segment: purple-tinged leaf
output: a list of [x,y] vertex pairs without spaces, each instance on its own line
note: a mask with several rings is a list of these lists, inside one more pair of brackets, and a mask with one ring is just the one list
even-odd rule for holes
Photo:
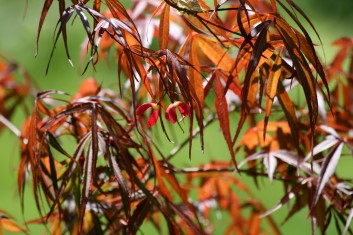
[[351,196],[349,195],[353,195],[353,191],[352,187],[342,182],[340,182],[335,185],[335,186],[340,194],[341,193]]
[[[58,190],[58,179],[56,170],[54,157],[51,152],[49,146],[48,148],[49,163],[50,169],[50,177],[52,184],[53,187],[50,187],[48,191],[52,198],[54,198],[55,192],[59,191]],[[53,191],[54,188],[54,193]]]
[[324,187],[334,173],[336,169],[339,159],[341,155],[342,149],[344,145],[344,142],[340,142],[336,144],[334,148],[332,148],[326,157],[320,174],[319,182],[318,182],[316,191],[314,195],[312,204],[311,205],[311,211],[313,210],[315,206]]
[[316,216],[311,216],[311,233],[312,235],[316,235],[317,233],[316,234],[317,226],[317,220]]
[[83,172],[82,183],[83,187],[80,200],[80,212],[79,217],[80,215],[79,231],[82,232],[83,226],[83,221],[85,214],[86,210],[86,206],[88,201],[90,186],[92,182],[93,176],[93,171],[95,167],[93,159],[94,157],[94,152],[93,141],[90,142],[89,147],[84,163]]
[[91,127],[92,125],[91,134],[92,138],[84,164],[82,183],[83,187],[81,195],[80,204],[80,215],[79,232],[81,232],[83,227],[83,221],[86,210],[86,207],[89,195],[90,188],[92,181],[95,176],[95,171],[98,154],[99,148],[98,130],[97,109],[96,104],[93,104],[91,111]]
[[[297,17],[295,13],[291,12],[288,8],[284,7],[282,3],[278,0],[279,3],[290,16],[296,23],[302,31],[306,39],[300,40],[301,48],[301,50],[312,64],[313,65],[320,76],[323,83],[326,89],[328,97],[327,99],[330,106],[330,94],[328,84],[324,70],[323,66],[319,60],[317,55],[315,51],[314,45],[311,38],[309,34],[302,24],[301,23],[301,22]],[[320,37],[316,29],[312,23],[303,11],[291,0],[286,0],[290,5],[292,7],[298,11],[304,18],[309,24],[314,31],[319,40],[322,46],[322,42]],[[298,34],[300,38],[302,35]]]
[[[239,120],[237,130],[236,128],[236,133],[233,139],[233,144],[237,141],[242,127],[244,126],[245,122],[247,116],[249,111],[247,105],[248,95],[251,89],[251,78],[256,70],[260,61],[264,53],[269,46],[267,42],[267,38],[268,30],[270,26],[271,22],[270,21],[266,21],[261,23],[261,30],[255,43],[252,53],[250,61],[247,68],[244,80],[244,84],[242,90],[242,101],[241,116]],[[237,57],[237,62],[239,59]]]
[[121,170],[118,163],[115,158],[110,152],[111,151],[107,151],[107,158],[108,156],[107,162],[109,166],[113,169],[113,172],[115,177],[118,182],[119,186],[121,187],[125,194],[130,195],[129,189],[127,183],[126,185],[125,180],[124,178]]
[[52,125],[55,125],[57,120],[62,118],[66,118],[66,117],[75,113],[81,113],[86,111],[90,109],[92,105],[89,103],[84,103],[86,104],[82,104],[73,106],[72,107],[67,109],[62,112],[59,113],[52,118],[51,118],[44,123],[43,124],[41,127],[41,128],[48,129],[52,127]]
[[150,202],[149,198],[147,198],[143,200],[137,205],[135,210],[129,221],[128,226],[128,234],[136,234],[140,227],[141,226],[148,215],[149,213],[152,209],[151,200]]
[[56,149],[56,150],[70,159],[71,159],[71,157],[60,144],[56,138],[52,133],[48,132],[46,132],[47,140],[50,145]]
[[277,164],[277,160],[270,152],[266,157],[265,155],[263,162],[267,170],[267,173],[270,181],[272,184],[273,178],[273,177]]
[[38,53],[38,48],[40,33],[44,22],[47,14],[52,4],[53,0],[45,0],[42,10],[42,11],[38,27],[36,43],[36,56]]
[[38,92],[36,97],[38,98],[36,99],[41,99],[45,98],[50,95],[54,94],[65,95],[69,95],[66,93],[61,91],[55,90],[47,90],[39,92]]
[[267,154],[268,153],[261,152],[260,153],[256,153],[250,156],[245,158],[244,160],[239,163],[238,167],[239,169],[246,163],[250,161],[256,160],[262,158],[264,158]]
[[339,134],[331,127],[324,125],[320,125],[320,129],[321,129],[330,134],[338,138],[340,138]]
[[327,135],[326,139],[319,144],[315,146],[311,153],[310,153],[305,157],[305,161],[306,161],[313,156],[317,155],[317,154],[322,152],[328,149],[337,144],[340,140],[335,138],[327,138],[328,137]]
[[323,120],[324,123],[327,123],[327,112],[326,110],[324,96],[319,92],[317,92],[318,102],[318,110],[319,114]]
[[200,235],[205,234],[201,227],[197,226],[191,219],[188,215],[190,213],[188,213],[183,210],[189,210],[189,209],[185,207],[185,209],[180,208],[176,205],[171,202],[168,202],[168,205],[172,211],[180,217],[189,227],[195,234]]
[[83,12],[81,7],[77,6],[75,8],[76,12],[79,16],[82,23],[86,32],[87,36],[90,41],[93,47],[94,43],[92,41],[92,34],[90,25],[88,20],[86,16]]
[[[298,156],[288,151],[280,150],[279,151],[275,151],[271,152],[272,155],[286,163],[295,167],[298,167],[308,173],[309,172],[311,172],[311,164],[302,160],[298,159]],[[321,167],[316,163],[314,162],[312,163],[313,169],[313,170],[316,174],[320,174]],[[300,161],[299,163],[298,165],[298,161]]]
[[54,51],[59,38],[60,34],[63,33],[64,44],[66,52],[66,54],[71,65],[73,65],[68,50],[66,34],[66,25],[73,14],[74,12],[74,8],[72,7],[70,7],[65,10],[64,10],[62,15],[58,21],[56,27],[56,28],[59,27],[58,31],[55,38],[54,43],[49,60],[47,66],[46,71],[46,75],[48,72],[52,57],[53,57]]
[[280,104],[282,107],[286,117],[289,125],[291,129],[291,133],[296,149],[299,150],[299,129],[298,122],[295,110],[295,107],[284,86],[282,83],[278,83],[277,93],[276,95]]
[[97,33],[97,37],[96,40],[95,45],[98,47],[103,36],[103,35],[107,30],[109,26],[109,22],[108,22],[104,20],[103,20],[99,22],[92,33],[92,35],[96,35]]
[[71,177],[75,170],[79,162],[79,160],[83,153],[84,149],[85,146],[90,139],[91,135],[91,133],[89,132],[81,138],[79,143],[77,146],[73,155],[73,157],[62,176],[61,175],[62,181],[60,187],[56,194],[56,197],[52,205],[50,210],[47,215],[47,218],[51,217],[50,216],[53,212],[56,207],[60,202],[61,197],[67,185],[71,179]]

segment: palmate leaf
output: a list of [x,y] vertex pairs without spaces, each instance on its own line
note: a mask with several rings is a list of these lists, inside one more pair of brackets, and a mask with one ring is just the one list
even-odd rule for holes
[[[73,101],[67,109],[58,109],[61,111],[49,118],[40,128],[46,132],[51,131],[55,131],[55,138],[52,133],[50,135],[55,139],[60,133],[60,125],[68,124],[73,125],[80,124],[80,118],[79,114],[82,115],[82,124],[85,123],[85,116],[81,113],[88,112],[92,113],[90,123],[91,129],[87,129],[79,143],[72,158],[62,148],[57,141],[50,140],[47,142],[64,155],[67,155],[69,159],[66,169],[59,179],[55,173],[55,161],[49,150],[50,172],[46,173],[53,183],[55,191],[54,196],[50,196],[53,201],[48,217],[54,212],[54,210],[61,200],[66,197],[65,190],[69,182],[75,180],[71,178],[77,170],[78,166],[83,167],[83,172],[82,183],[83,187],[80,202],[81,207],[80,218],[79,229],[82,230],[83,222],[83,218],[87,213],[85,209],[88,202],[88,198],[91,190],[91,185],[97,177],[96,172],[96,163],[98,155],[98,150],[107,157],[107,165],[111,167],[122,190],[122,196],[128,197],[130,193],[127,184],[123,178],[122,173],[117,163],[115,157],[113,160],[111,154],[107,153],[107,146],[111,146],[118,147],[122,156],[126,155],[126,146],[139,148],[131,139],[124,129],[118,125],[110,113],[112,110],[126,120],[129,120],[125,112],[118,107],[109,99],[97,96],[85,97]],[[105,143],[107,140],[98,129],[99,122],[98,117],[102,118],[103,123],[107,126],[111,135],[115,137],[110,140],[109,144]],[[137,164],[126,157],[124,167],[128,164]],[[43,98],[54,92],[50,91],[39,95],[39,97]],[[43,107],[42,109],[45,114],[51,115],[53,113]],[[71,123],[67,121],[70,116],[78,120]],[[103,107],[104,102],[109,108],[110,112],[105,111]],[[124,208],[130,205],[125,198]],[[88,146],[86,155],[83,153],[86,146]],[[131,175],[136,173],[131,171],[126,171]],[[60,178],[60,186],[56,186],[59,181]],[[49,191],[47,196],[52,195]],[[92,110],[96,110],[94,115]],[[80,161],[83,157],[84,162]],[[44,166],[41,170],[45,170]],[[74,126],[72,129],[76,129]]]
[[110,11],[114,17],[120,20],[121,20],[124,18],[128,20],[133,26],[136,32],[137,31],[138,31],[134,21],[130,16],[123,5],[122,5],[120,1],[114,0],[107,0],[105,1]]
[[[175,220],[175,216],[169,216],[172,214],[176,214],[171,210],[169,206],[161,203],[159,199],[156,195],[152,195],[150,191],[147,189],[145,184],[143,183],[134,174],[134,181],[138,187],[142,190],[148,200],[162,213],[167,223],[169,233],[174,234],[181,234],[180,231],[181,229],[179,224],[177,224]],[[153,209],[153,207],[149,207],[149,209]],[[162,199],[166,200],[166,197]]]
[[297,34],[293,32],[291,27],[282,19],[277,18],[275,26],[281,35],[283,39],[284,44],[293,62],[294,67],[296,72],[296,76],[301,84],[303,88],[307,103],[309,111],[309,116],[310,126],[313,131],[318,115],[318,105],[316,89],[316,80],[313,75],[309,66],[300,48],[301,42],[294,39],[298,38]]
[[327,136],[326,139],[319,144],[317,145],[313,148],[312,153],[310,153],[306,156],[305,160],[307,160],[311,158],[311,157],[323,152],[324,151],[332,147],[340,142],[340,140],[335,138],[332,138],[332,136]]
[[[308,104],[311,128],[313,131],[318,114],[318,103],[316,91],[316,81],[306,59],[314,65],[314,67],[318,72],[328,92],[328,87],[323,68],[316,55],[312,41],[305,29],[298,21],[293,14],[288,13],[296,22],[305,36],[290,26],[279,15],[273,19],[265,21],[254,27],[251,33],[243,27],[251,25],[250,17],[244,7],[246,1],[241,1],[238,13],[238,21],[239,29],[245,38],[240,48],[238,59],[241,52],[246,45],[250,45],[257,54],[253,53],[247,68],[244,83],[242,100],[244,105],[249,98],[248,94],[251,90],[249,88],[249,82],[255,68],[258,68],[259,60],[263,55],[265,49],[259,50],[258,42],[265,41],[265,37],[261,36],[261,32],[267,30],[269,24],[273,25],[278,31],[283,39],[283,43],[289,53],[290,58],[293,62],[295,71],[295,75],[303,86],[304,93]],[[271,108],[272,104],[271,100],[275,95],[279,96],[280,103],[284,110],[293,132],[292,136],[299,151],[299,145],[298,126],[294,111],[294,107],[291,102],[281,84],[278,83],[278,79],[275,79],[276,83],[272,84],[271,81],[267,89],[268,94],[266,103],[266,107],[265,127]],[[236,140],[240,129],[245,121],[247,113],[243,107],[238,129],[235,136],[234,141]],[[282,66],[283,62],[270,55],[267,59],[271,58]],[[240,12],[242,12],[247,21],[241,20]],[[304,14],[295,4],[294,8],[302,14]],[[276,4],[273,0],[271,3],[274,10]],[[278,77],[280,74],[280,69],[278,69]],[[251,40],[255,39],[255,45]],[[293,4],[289,0],[288,4]],[[285,8],[283,4],[280,5]],[[239,59],[236,60],[238,64]]]
[[[118,18],[108,17],[87,7],[83,6],[81,7],[86,10],[89,14],[95,18],[100,19],[99,23],[97,25],[92,33],[92,37],[95,37],[98,33],[98,37],[96,40],[96,45],[98,46],[102,37],[105,32],[114,40],[126,49],[131,50],[133,49],[129,46],[136,43],[139,45],[141,44],[141,40],[138,31],[131,26],[126,22]],[[134,38],[129,39],[129,35]],[[126,31],[128,34],[127,36]],[[141,45],[140,48],[141,50]]]
[[[67,43],[66,26],[66,25],[70,19],[74,12],[74,7],[70,7],[65,10],[63,10],[63,14],[62,15],[57,23],[56,28],[59,27],[58,31],[56,34],[53,47],[48,63],[46,71],[46,75],[47,74],[49,70],[49,66],[58,40],[61,33],[63,34],[63,37],[66,54],[71,65],[72,65],[72,63],[68,49]],[[65,1],[61,1],[59,2],[63,2]]]
[[[114,87],[109,90],[95,89],[94,94],[78,94],[73,101],[67,101],[61,107],[47,101],[45,91],[37,101],[27,129],[29,133],[22,135],[31,144],[23,148],[23,157],[19,171],[19,186],[23,186],[30,165],[32,171],[35,191],[43,187],[43,194],[51,207],[48,219],[52,216],[57,216],[58,228],[69,231],[72,223],[74,233],[137,233],[144,221],[151,220],[161,228],[161,215],[165,218],[170,234],[188,233],[203,234],[212,229],[207,220],[202,225],[198,219],[199,213],[209,219],[207,210],[214,208],[207,203],[215,203],[233,218],[229,231],[240,233],[262,233],[259,216],[264,210],[260,203],[252,200],[243,204],[233,186],[241,185],[232,173],[236,164],[215,164],[187,169],[177,169],[166,160],[160,161],[152,146],[159,150],[158,142],[153,141],[155,131],[137,130],[136,109],[138,103],[154,102],[164,108],[166,103],[181,102],[192,108],[188,139],[171,151],[168,161],[189,141],[189,157],[191,153],[192,139],[200,135],[203,149],[203,129],[218,118],[221,130],[232,158],[235,163],[235,151],[245,155],[244,163],[254,166],[253,160],[261,158],[261,166],[240,170],[252,177],[266,177],[282,181],[287,193],[276,208],[286,204],[295,193],[301,196],[299,206],[309,197],[305,205],[312,205],[316,185],[317,205],[311,213],[313,224],[323,225],[324,197],[342,212],[351,198],[331,179],[347,182],[334,176],[337,155],[342,149],[343,138],[328,131],[330,135],[322,142],[322,132],[313,133],[318,113],[318,91],[324,90],[318,84],[314,69],[322,79],[326,75],[315,53],[313,42],[301,24],[296,14],[309,21],[305,14],[290,0],[285,1],[293,9],[285,8],[279,0],[263,1],[252,0],[230,1],[214,1],[214,10],[203,1],[136,1],[127,11],[119,0],[93,1],[93,10],[85,5],[90,1],[73,1],[74,5],[66,9],[64,0],[59,0],[60,18],[54,40],[54,48],[61,34],[69,60],[66,31],[66,25],[74,15],[78,15],[88,38],[87,43],[91,50],[89,61],[95,64],[102,55],[109,59],[109,48],[117,46],[113,52],[119,76],[120,98],[115,94]],[[159,33],[154,34],[159,44],[159,51],[143,47],[137,30],[145,27],[146,18],[156,16],[160,9]],[[289,80],[296,84],[298,80],[303,88],[309,111],[309,118],[303,114],[307,110],[295,106],[289,94]],[[300,150],[310,152],[309,134],[316,145],[312,153],[318,154],[331,148],[322,167],[318,163],[323,154],[317,156],[311,166]],[[230,128],[229,112],[238,112],[239,96],[242,102],[239,125],[233,138]],[[302,31],[297,31],[280,16],[276,4],[282,7]],[[72,136],[77,145],[72,155],[60,141],[67,136]],[[274,112],[276,97],[287,119],[270,122],[271,116],[279,117]],[[38,37],[52,1],[45,0],[39,25]],[[250,129],[243,137],[237,147],[233,149],[247,118],[250,122]],[[178,40],[168,34],[176,24],[181,30]],[[166,119],[176,121],[175,107],[168,106],[170,114]],[[183,178],[198,180],[184,188],[181,184]],[[100,14],[101,4],[106,4],[111,13]],[[259,122],[254,112],[264,111],[264,120]],[[67,204],[70,200],[75,202],[75,207],[69,214]],[[250,206],[249,218],[242,217],[242,211]],[[86,16],[92,16],[94,23],[93,30]],[[228,100],[228,89],[235,94],[235,98]],[[84,229],[87,223],[93,224],[91,231]],[[310,121],[311,133],[303,133],[309,130],[306,120]],[[209,99],[210,90],[214,91],[215,97]],[[181,17],[170,7],[181,11]],[[200,129],[192,129],[197,121]],[[178,48],[184,36],[187,40]],[[99,46],[105,47],[99,52],[95,49]],[[337,219],[345,218],[346,214],[342,213]],[[161,123],[163,131],[170,130]],[[326,79],[321,81],[327,89]],[[295,143],[288,140],[291,134]],[[196,198],[191,204],[190,197]],[[127,77],[120,76],[123,71]],[[347,143],[351,141],[348,134]],[[318,182],[314,181],[320,175]]]
[[85,145],[89,142],[90,138],[90,133],[88,133],[88,134],[82,137],[76,148],[72,159],[69,163],[65,171],[61,176],[62,180],[61,179],[61,184],[55,196],[55,199],[48,214],[47,215],[47,219],[51,216],[55,209],[57,205],[59,205],[62,195],[73,175],[78,166],[80,161],[79,162],[80,157],[82,157]]
[[50,178],[52,182],[53,188],[54,191],[51,194],[51,195],[53,199],[55,192],[59,191],[58,190],[58,180],[57,171],[56,162],[53,155],[51,149],[50,151],[50,147],[48,147],[49,164],[50,174]]
[[[48,73],[49,67],[55,48],[60,35],[61,33],[63,36],[64,44],[67,57],[71,65],[73,66],[73,64],[71,60],[67,42],[66,27],[66,25],[72,16],[75,11],[79,17],[85,30],[88,39],[92,48],[90,61],[94,58],[92,58],[96,53],[96,46],[93,39],[91,27],[87,18],[83,11],[84,10],[88,12],[89,14],[93,14],[94,10],[91,10],[81,3],[75,5],[73,5],[65,9],[61,9],[62,15],[57,23],[56,28],[60,27],[59,28],[56,34],[53,47],[48,63],[46,71],[46,73]],[[95,15],[99,15],[98,11]]]
[[[322,81],[324,84],[327,94],[328,97],[324,96],[329,100],[327,100],[330,105],[330,94],[328,85],[323,67],[320,61],[319,60],[314,48],[314,45],[311,38],[309,34],[303,25],[301,24],[299,19],[287,8],[282,4],[280,0],[277,0],[278,2],[284,9],[288,14],[296,23],[304,34],[305,38],[300,34],[296,34],[299,36],[301,44],[301,48],[300,48],[304,54],[308,59],[314,66],[315,70],[317,71],[320,76]],[[306,21],[314,31],[319,40],[322,46],[322,42],[320,37],[316,29],[310,20],[301,8],[295,3],[291,0],[286,0],[287,3],[303,16]]]
[[[227,228],[228,234],[239,233],[246,233],[252,229],[244,225],[247,223],[251,223],[251,216],[248,220],[242,212],[242,209],[248,208],[253,209],[254,215],[266,211],[259,201],[253,200],[247,200],[243,201],[241,197],[232,188],[235,186],[249,197],[252,198],[252,192],[231,172],[234,172],[234,165],[230,162],[221,162],[217,161],[205,165],[199,168],[186,168],[174,171],[187,172],[187,183],[184,187],[188,188],[191,191],[198,191],[198,201],[194,202],[203,217],[203,220],[212,218],[210,211],[215,207],[223,213],[227,213],[232,219],[229,223],[222,221],[222,226],[228,226]],[[266,218],[271,230],[274,234],[280,234],[278,229],[271,217]]]
[[255,153],[251,155],[246,157],[243,161],[240,162],[238,167],[240,168],[245,164],[251,161],[254,161],[259,159],[263,159],[263,163],[266,168],[268,177],[271,183],[273,181],[273,177],[279,160],[280,160],[285,163],[294,167],[297,167],[305,172],[309,173],[312,171],[316,173],[317,174],[319,174],[321,169],[319,165],[315,163],[311,164],[307,162],[303,161],[301,161],[299,157],[290,152],[282,150],[277,150],[279,151],[261,152]]

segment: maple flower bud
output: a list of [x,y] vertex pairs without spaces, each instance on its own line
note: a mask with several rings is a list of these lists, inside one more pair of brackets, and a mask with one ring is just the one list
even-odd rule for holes
[[160,104],[151,102],[152,103],[145,103],[139,106],[136,110],[136,115],[138,115],[140,116],[144,114],[147,109],[152,108],[153,110],[153,111],[148,120],[147,125],[148,128],[151,127],[156,124],[157,121],[159,117],[159,105]]
[[174,124],[175,122],[176,124],[177,120],[176,108],[178,108],[179,111],[183,117],[185,117],[189,116],[190,110],[190,106],[187,104],[180,101],[178,101],[169,105],[166,111],[165,116],[166,120]]

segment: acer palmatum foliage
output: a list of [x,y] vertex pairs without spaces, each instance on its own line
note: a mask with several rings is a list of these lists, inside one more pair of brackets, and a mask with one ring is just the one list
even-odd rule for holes
[[[67,26],[76,18],[75,24],[81,24],[86,33],[80,63],[85,63],[84,70],[115,56],[115,66],[119,73],[119,86],[110,88],[99,85],[93,78],[87,78],[73,97],[56,90],[42,91],[35,87],[25,69],[4,59],[0,65],[0,122],[21,139],[21,159],[18,171],[18,189],[23,201],[23,191],[30,179],[37,207],[43,216],[27,223],[48,223],[49,233],[98,234],[136,234],[143,223],[150,222],[159,233],[182,234],[212,234],[219,224],[213,214],[216,210],[231,218],[222,223],[221,231],[227,234],[280,234],[280,227],[271,217],[271,213],[289,204],[287,220],[304,207],[308,207],[314,235],[318,227],[323,234],[332,222],[341,233],[353,232],[348,227],[353,216],[351,180],[338,177],[336,170],[340,157],[352,154],[352,91],[353,62],[346,69],[345,60],[352,60],[353,39],[340,39],[334,43],[341,48],[331,64],[324,68],[314,49],[314,41],[320,41],[319,35],[310,35],[302,23],[303,19],[316,32],[308,17],[294,2],[275,0],[204,1],[200,0],[156,0],[134,1],[127,9],[119,0],[72,1],[70,6],[63,0],[45,0],[39,21],[37,47],[42,27],[53,4],[58,4],[60,10],[51,58],[58,40],[62,37],[69,62],[73,64],[68,47]],[[176,167],[174,158],[182,149],[189,148],[189,155],[177,157],[185,159],[203,157],[191,154],[193,140],[199,136],[200,148],[204,149],[204,129],[217,121],[230,156],[221,160],[190,168]],[[263,177],[283,183],[285,190],[272,209],[267,209],[238,178],[239,173],[256,178]],[[32,109],[21,130],[11,123],[12,115],[28,95],[35,97],[34,107],[24,106],[26,110]],[[173,142],[174,128],[180,128],[189,133],[187,138],[164,155],[159,143],[161,137]],[[6,212],[2,212],[0,227],[11,231],[27,230],[15,224]],[[14,78],[15,73],[21,74],[25,82],[19,83]],[[163,133],[157,139],[158,125]],[[305,97],[305,104],[298,101],[300,96]],[[43,204],[50,206],[47,211]]]

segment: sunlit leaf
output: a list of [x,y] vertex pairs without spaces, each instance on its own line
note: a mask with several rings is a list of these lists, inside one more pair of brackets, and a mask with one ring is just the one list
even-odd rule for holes
[[[202,109],[204,106],[204,91],[202,83],[203,83],[201,74],[195,69],[190,68],[188,73],[191,85],[195,90],[198,100]],[[189,61],[195,68],[199,69],[200,67],[200,62],[198,58],[197,47],[192,43],[196,40],[193,36],[193,38],[191,41],[190,52],[189,57]]]
[[281,74],[281,67],[282,61],[281,57],[282,53],[280,51],[278,55],[277,55],[273,65],[272,66],[269,76],[267,84],[266,95],[266,105],[265,116],[264,129],[265,129],[264,133],[264,137],[265,137],[266,129],[268,121],[274,99],[277,92],[277,88],[278,84]]
[[167,4],[165,4],[161,14],[159,32],[159,45],[160,49],[166,49],[168,48],[169,34],[169,28],[170,20],[169,22],[170,6]]
[[224,89],[222,84],[220,78],[216,78],[214,82],[214,89],[216,97],[215,101],[216,109],[217,116],[219,121],[222,132],[228,146],[228,148],[234,163],[236,164],[235,159],[235,154],[233,148],[233,144],[231,138],[230,127],[229,118],[228,105],[224,95]]
[[13,221],[10,219],[4,218],[0,218],[0,229],[1,227],[3,228],[9,232],[27,232],[28,230],[24,228],[23,228],[18,225]]

